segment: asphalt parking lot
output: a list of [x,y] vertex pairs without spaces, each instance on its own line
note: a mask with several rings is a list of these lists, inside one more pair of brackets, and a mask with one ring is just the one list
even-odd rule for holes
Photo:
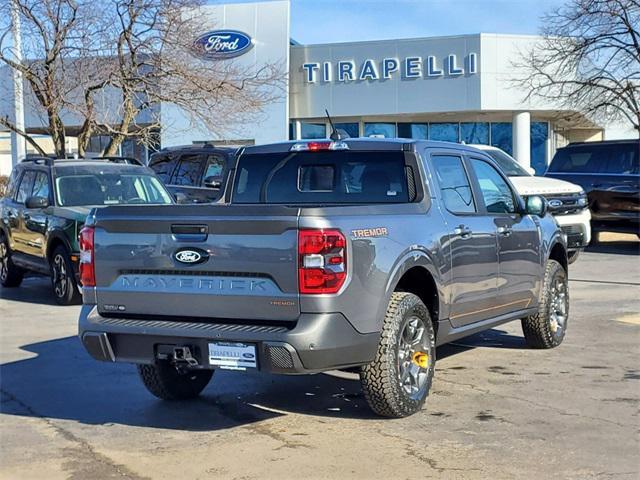
[[206,478],[262,479],[315,478],[640,478],[640,242],[611,239],[583,254],[571,270],[571,321],[565,342],[552,352],[526,349],[518,322],[439,348],[435,382],[425,410],[402,421],[375,418],[367,408],[354,374],[340,373],[295,377],[218,372],[199,400],[181,403],[164,403],[149,395],[139,382],[134,366],[94,362],[84,351],[75,335],[78,307],[55,307],[47,279],[29,278],[20,289],[0,289],[0,479],[41,478],[133,478],[187,479]]

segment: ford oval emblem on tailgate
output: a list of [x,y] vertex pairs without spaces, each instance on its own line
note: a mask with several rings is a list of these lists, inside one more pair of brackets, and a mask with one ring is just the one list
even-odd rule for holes
[[209,254],[205,251],[200,249],[184,248],[175,252],[174,257],[176,261],[185,264],[197,264],[202,263],[208,260]]

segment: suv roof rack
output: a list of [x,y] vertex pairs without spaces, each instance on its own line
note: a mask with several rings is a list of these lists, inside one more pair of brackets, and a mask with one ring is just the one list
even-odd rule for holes
[[37,156],[31,156],[33,157],[28,157],[22,160],[21,163],[31,163],[49,166],[53,166],[56,162],[77,161],[81,162],[84,161],[107,161],[115,163],[121,163],[133,165],[144,166],[142,162],[132,157],[110,156],[95,157],[75,158],[60,158]]
[[52,166],[54,162],[54,158],[50,157],[38,156],[30,156],[32,157],[27,157],[20,162],[23,163],[29,163],[40,164],[50,166]]
[[142,162],[132,157],[116,156],[99,156],[101,157],[96,157],[85,160],[105,160],[110,162],[119,163],[123,163],[127,164],[143,166]]

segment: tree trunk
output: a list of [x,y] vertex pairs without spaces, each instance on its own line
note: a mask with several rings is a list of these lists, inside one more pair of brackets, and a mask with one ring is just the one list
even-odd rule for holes
[[64,125],[57,113],[49,113],[49,129],[52,139],[54,146],[54,153],[57,158],[66,158],[66,147]]
[[128,132],[137,112],[133,102],[129,96],[125,96],[124,103],[124,110],[122,120],[116,133],[112,134],[110,142],[104,152],[104,156],[111,156],[117,154],[119,148],[126,137],[126,133]]

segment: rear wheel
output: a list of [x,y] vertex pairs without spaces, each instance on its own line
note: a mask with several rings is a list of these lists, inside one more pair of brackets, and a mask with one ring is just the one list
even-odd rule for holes
[[421,409],[427,398],[433,380],[435,361],[435,335],[429,311],[420,298],[411,293],[395,292],[391,298],[383,324],[379,346],[374,361],[362,368],[360,375],[364,394],[372,410],[379,415],[397,418],[412,415]]
[[522,319],[522,326],[525,339],[528,345],[533,348],[546,349],[555,347],[561,344],[566,332],[569,314],[569,297],[568,280],[566,272],[559,262],[549,259],[547,265],[537,314]]
[[0,282],[4,288],[17,287],[22,283],[25,271],[14,264],[11,257],[11,252],[6,238],[2,235],[0,238]]
[[182,400],[191,399],[197,397],[207,385],[211,379],[214,372],[213,370],[193,370],[181,371],[177,369],[167,361],[159,361],[152,365],[138,365],[138,371],[142,381],[148,391],[158,398],[165,400]]
[[56,302],[61,305],[70,305],[80,303],[81,296],[76,281],[73,266],[68,253],[64,247],[58,246],[53,253],[50,266],[53,292]]

